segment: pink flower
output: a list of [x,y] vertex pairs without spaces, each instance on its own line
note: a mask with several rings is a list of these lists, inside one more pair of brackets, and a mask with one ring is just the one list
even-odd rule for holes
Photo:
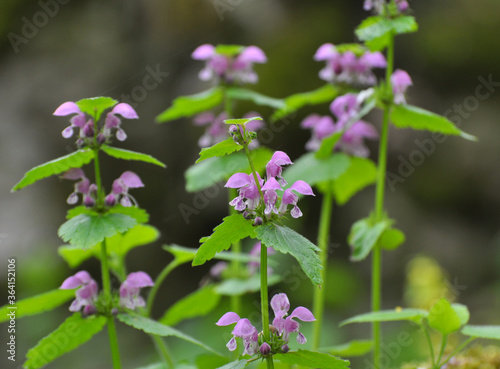
[[228,119],[227,113],[223,112],[216,116],[211,112],[205,112],[197,115],[194,119],[194,124],[198,126],[207,126],[205,133],[201,136],[198,142],[199,147],[203,148],[205,147],[209,147],[223,141],[227,138],[227,126],[224,124],[224,120]]
[[394,97],[394,104],[406,104],[406,100],[404,95],[405,95],[407,88],[413,84],[411,78],[407,72],[400,69],[396,69],[393,73],[391,77],[391,83],[393,91]]
[[106,196],[105,201],[106,206],[113,206],[119,201],[123,206],[127,207],[132,206],[132,202],[136,203],[135,199],[128,193],[128,188],[137,188],[144,187],[144,185],[139,177],[134,173],[130,171],[126,171],[117,179],[113,183],[112,188],[112,192]]
[[273,321],[273,325],[281,336],[284,341],[288,342],[290,333],[298,333],[297,340],[298,343],[303,344],[307,342],[307,340],[303,334],[299,331],[300,324],[292,319],[296,318],[302,321],[309,322],[316,320],[310,310],[301,306],[294,309],[290,315],[286,317],[290,308],[290,304],[287,295],[282,293],[273,296],[271,300],[271,306],[274,312],[275,316]]
[[236,324],[232,332],[233,337],[229,341],[226,346],[230,351],[234,351],[237,347],[236,337],[242,338],[244,343],[244,350],[243,355],[252,355],[256,354],[259,350],[258,337],[258,332],[256,328],[252,325],[248,319],[244,318],[240,318],[236,313],[232,312],[228,312],[222,316],[216,324],[216,325],[221,326],[225,326],[230,325],[236,323]]
[[66,102],[61,105],[54,111],[53,115],[58,116],[64,116],[72,114],[76,114],[71,118],[70,123],[72,124],[62,131],[62,135],[64,138],[68,138],[72,137],[74,133],[73,128],[78,127],[80,130],[80,137],[84,137],[83,129],[86,124],[86,119],[85,115],[78,107],[76,103],[72,102]]
[[140,289],[146,287],[150,287],[154,285],[154,283],[148,274],[144,272],[140,271],[138,272],[130,273],[120,287],[120,306],[130,309],[134,309],[137,307],[144,307],[146,304],[144,299],[139,295]]
[[69,310],[73,312],[78,312],[83,306],[83,315],[89,315],[97,312],[95,305],[97,298],[98,287],[96,281],[92,279],[87,271],[81,271],[72,276],[67,278],[59,288],[66,290],[78,288],[75,293],[76,299],[72,303]]
[[134,109],[127,103],[118,103],[107,115],[105,121],[104,127],[102,133],[103,138],[106,140],[111,136],[111,130],[116,128],[116,138],[120,141],[124,141],[127,137],[126,133],[121,127],[121,119],[117,115],[127,119],[138,119],[138,116]]
[[82,194],[83,204],[88,207],[91,207],[95,205],[95,199],[97,188],[95,184],[91,184],[89,179],[85,175],[82,169],[78,168],[72,168],[64,173],[62,176],[63,179],[76,180],[81,180],[76,182],[74,188],[74,192],[70,194],[67,200],[67,204],[73,205],[78,202],[78,194]]

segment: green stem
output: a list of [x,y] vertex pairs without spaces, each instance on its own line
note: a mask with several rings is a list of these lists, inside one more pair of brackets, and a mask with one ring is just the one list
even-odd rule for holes
[[155,345],[157,350],[162,358],[163,363],[167,365],[167,367],[173,367],[174,363],[171,357],[171,353],[169,351],[168,347],[161,337],[156,335],[150,335]]
[[[375,221],[379,221],[383,219],[384,213],[383,207],[384,203],[384,196],[387,158],[389,119],[392,102],[387,102],[384,112],[380,141],[378,163],[378,169],[376,181],[375,214]],[[382,252],[380,245],[376,245],[373,250],[372,257],[372,311],[379,311],[381,308],[381,290]],[[390,78],[392,74],[394,61],[394,35],[390,34],[387,52],[386,85],[387,91],[387,96],[392,96]],[[372,331],[374,346],[373,357],[375,368],[379,367],[381,351],[381,335],[380,322],[374,322],[372,325]]]
[[[264,342],[270,342],[269,315],[268,289],[267,260],[267,248],[261,241],[260,270],[261,294],[261,310]],[[267,368],[270,369],[274,368],[272,356],[266,357]]]
[[175,259],[167,265],[161,272],[155,280],[154,285],[151,289],[147,299],[146,309],[146,313],[149,318],[152,313],[152,307],[157,293],[160,287],[164,280],[170,273],[174,269],[180,265]]
[[453,357],[475,339],[477,338],[475,337],[470,337],[465,341],[449,355],[449,357],[440,365],[442,366],[448,363],[451,359]]
[[[313,350],[317,350],[319,348],[321,335],[321,328],[323,323],[324,303],[326,287],[326,276],[328,253],[328,241],[329,239],[333,200],[332,191],[328,190],[323,195],[323,199],[320,218],[320,222],[318,236],[318,246],[320,250],[319,254],[321,262],[322,268],[320,271],[320,275],[323,282],[322,286],[314,290],[314,316],[316,319],[313,329]],[[332,188],[329,184],[328,189]]]
[[424,322],[422,325],[422,328],[424,331],[425,336],[428,343],[431,357],[431,361],[433,366],[435,365],[435,357],[433,345],[429,332]]
[[443,335],[440,352],[435,365],[435,368],[438,369],[442,366],[439,364],[444,353],[447,343],[448,339],[448,335]]
[[[242,295],[234,295],[230,297],[231,301],[231,310],[239,315],[240,315],[241,311],[242,299]],[[241,262],[238,260],[233,260],[230,265],[231,275],[234,277],[239,278],[241,275]],[[242,242],[238,241],[233,244],[231,249],[233,253],[241,253],[241,243]],[[229,200],[231,200],[238,196],[237,189],[230,188],[228,194],[229,192]],[[239,213],[231,206],[229,206],[229,213],[232,214]]]

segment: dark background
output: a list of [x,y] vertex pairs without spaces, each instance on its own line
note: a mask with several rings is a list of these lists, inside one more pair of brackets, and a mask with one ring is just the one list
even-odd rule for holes
[[[152,166],[111,160],[103,162],[105,184],[129,169],[138,173],[147,186],[132,193],[151,216],[151,223],[161,231],[161,240],[154,245],[133,251],[128,259],[129,271],[144,270],[155,276],[171,258],[159,246],[167,242],[193,247],[227,214],[227,194],[222,189],[186,224],[179,210],[179,204],[194,205],[195,195],[185,192],[183,173],[198,158],[197,139],[203,132],[186,119],[159,125],[153,120],[176,96],[200,92],[210,86],[196,77],[204,63],[191,60],[190,53],[202,43],[257,45],[268,55],[268,63],[255,68],[261,78],[254,90],[275,97],[311,90],[324,84],[316,75],[323,65],[311,59],[320,44],[355,42],[353,30],[368,14],[362,10],[362,1],[192,1],[118,0],[114,1],[73,1],[48,8],[35,1],[3,1],[0,5],[0,201],[1,271],[7,271],[7,257],[17,257],[17,289],[18,299],[58,287],[68,275],[74,274],[56,254],[61,241],[57,236],[57,227],[63,222],[72,183],[51,177],[12,195],[9,191],[27,169],[72,151],[72,140],[66,140],[59,134],[67,125],[67,118],[52,117],[53,110],[63,102],[102,95],[121,100],[139,85],[152,68],[168,74],[158,86],[133,103],[141,119],[122,123],[130,139],[118,146],[151,154],[167,164],[167,170]],[[426,154],[417,143],[431,138],[430,133],[391,129],[388,171],[405,179],[386,192],[386,208],[407,236],[407,242],[397,251],[384,254],[384,308],[404,305],[405,266],[418,253],[433,257],[445,270],[449,281],[459,286],[457,300],[470,306],[473,324],[500,324],[498,282],[500,261],[499,232],[500,177],[498,167],[500,128],[499,10],[498,0],[410,1],[420,27],[419,32],[399,37],[396,44],[396,67],[408,70],[415,84],[408,92],[408,102],[447,116],[467,132],[479,137],[477,144],[453,136]],[[368,214],[373,205],[374,190],[371,186],[342,207],[335,207],[332,230],[332,278],[328,317],[332,320],[325,345],[368,336],[368,326],[336,328],[339,320],[369,309],[369,261],[353,264],[348,262],[349,250],[345,240],[351,223]],[[161,289],[154,316],[159,317],[169,305],[196,288],[209,266],[194,268],[184,266],[174,273]],[[27,350],[69,315],[65,307],[51,314],[18,320],[18,365]],[[327,113],[326,106],[304,109],[290,119],[284,131],[276,133],[268,146],[288,153],[293,160],[302,154],[310,134],[298,128],[302,117],[311,112]],[[53,368],[76,367],[109,367],[105,332],[98,338],[49,366]],[[146,338],[123,327],[120,340],[126,362],[124,368],[133,368],[155,360]],[[302,200],[303,219],[293,222],[293,227],[315,241],[321,198]],[[209,321],[195,321],[180,327],[197,338],[211,333],[222,351],[224,343]],[[292,305],[311,306],[311,286],[306,280],[290,297]],[[496,81],[487,98],[477,95],[480,78]],[[91,260],[82,265],[98,279],[99,264]],[[26,34],[26,21],[35,22],[37,28]],[[380,128],[380,115],[373,113],[371,121]],[[411,159],[419,162],[410,169],[401,166]],[[237,112],[242,114],[255,107],[241,106]],[[374,160],[376,156],[376,144],[370,144]],[[265,119],[272,111],[260,108]],[[289,284],[277,288],[290,291]],[[24,36],[25,43],[14,42]],[[4,324],[0,336],[7,334]]]

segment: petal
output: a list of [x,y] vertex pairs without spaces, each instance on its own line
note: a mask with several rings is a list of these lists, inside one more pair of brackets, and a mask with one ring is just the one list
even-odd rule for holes
[[362,121],[359,121],[354,123],[351,127],[349,127],[345,133],[345,135],[357,137],[357,138],[361,139],[366,137],[367,138],[375,139],[379,137],[379,135],[377,131],[374,126],[366,122]]
[[298,332],[297,338],[297,342],[300,344],[305,344],[307,341],[306,337],[300,332]]
[[338,118],[342,118],[345,114],[350,114],[357,105],[357,94],[349,93],[338,97],[331,103],[330,108],[331,112]]
[[367,65],[370,67],[386,68],[387,64],[386,60],[382,53],[377,51],[378,52],[368,52],[361,56],[360,58],[360,62]]
[[127,196],[123,196],[120,200],[120,204],[125,207],[131,207],[132,205],[132,203],[131,199]]
[[281,293],[273,296],[270,303],[275,315],[275,317],[279,319],[286,315],[290,307],[289,299],[285,293]]
[[294,218],[298,218],[302,216],[303,214],[298,206],[295,205],[290,212],[290,215]]
[[129,119],[137,119],[139,118],[136,112],[132,107],[132,106],[126,103],[120,103],[115,106],[111,112],[111,114],[116,114],[120,115],[124,118]]
[[234,351],[237,347],[237,343],[235,337],[232,337],[230,341],[226,344],[226,346],[230,351]]
[[403,70],[399,69],[398,69],[392,74],[391,79],[391,84],[392,84],[394,88],[403,89],[413,84],[411,78],[407,72]]
[[201,126],[206,124],[211,123],[215,120],[215,117],[213,113],[211,112],[204,112],[195,116],[193,121],[195,125]]
[[321,116],[317,114],[309,114],[300,124],[301,128],[307,129],[309,128],[313,128],[318,122],[321,118]]
[[120,128],[120,129],[117,130],[116,134],[116,138],[120,141],[122,142],[126,140],[127,136],[124,130]]
[[198,60],[206,60],[213,56],[215,52],[215,48],[213,45],[207,44],[203,44],[195,49],[191,55],[193,59]]
[[296,317],[296,318],[306,322],[314,321],[316,320],[311,311],[304,307],[300,306],[296,308],[295,308],[290,316],[290,318]]
[[67,200],[67,204],[72,205],[76,204],[78,201],[78,195],[75,191],[68,196]]
[[293,190],[301,194],[306,195],[312,195],[314,196],[311,186],[304,181],[302,180],[298,180],[294,183],[293,183],[289,189],[289,190]]
[[235,336],[240,337],[244,337],[252,335],[256,329],[251,323],[248,319],[244,318],[244,319],[239,320],[235,327],[234,328],[232,334]]
[[138,175],[130,171],[126,171],[119,177],[128,188],[137,188],[144,187],[144,185]]
[[79,108],[78,107],[76,103],[72,102],[66,102],[62,104],[54,111],[53,115],[58,116],[65,116],[71,114],[83,114]]
[[248,46],[242,51],[238,57],[240,59],[247,62],[256,63],[263,63],[267,62],[267,58],[263,50],[256,46]]
[[83,285],[91,281],[92,279],[90,275],[87,271],[81,271],[72,276],[68,277],[62,284],[60,288],[61,289],[73,289]]
[[153,286],[155,284],[154,283],[151,278],[147,273],[140,271],[136,272],[134,272],[129,274],[126,279],[127,282],[130,286],[142,288],[143,287]]
[[277,180],[276,181],[275,177],[272,177],[267,180],[262,188],[263,191],[270,190],[282,190],[281,186]]
[[236,323],[241,320],[237,313],[231,312],[227,312],[222,316],[216,324],[216,325],[221,326],[225,326]]
[[225,185],[225,187],[234,188],[239,188],[243,187],[252,183],[250,175],[249,175],[245,173],[236,173],[230,177]]
[[296,204],[298,200],[298,196],[297,195],[293,193],[291,188],[285,190],[282,196],[282,201],[281,205],[287,207],[284,205],[292,204]]
[[70,138],[73,134],[73,126],[68,126],[68,127],[64,129],[61,133],[64,138]]
[[293,164],[288,155],[282,151],[276,151],[273,155],[270,161],[276,164],[281,166],[284,165]]
[[338,55],[339,54],[336,50],[335,46],[334,45],[330,43],[326,43],[326,44],[321,45],[316,52],[314,56],[314,60],[317,61],[327,60],[332,58]]
[[335,131],[335,125],[332,118],[329,116],[325,116],[320,118],[313,130],[318,139],[322,139],[334,133]]

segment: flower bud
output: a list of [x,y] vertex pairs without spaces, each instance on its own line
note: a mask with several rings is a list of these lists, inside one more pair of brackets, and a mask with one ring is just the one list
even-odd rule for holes
[[254,221],[254,226],[259,226],[263,224],[263,221],[261,217],[256,217]]
[[91,305],[85,305],[82,312],[83,317],[86,317],[94,314],[97,313],[97,310],[95,306]]
[[96,138],[98,143],[100,144],[104,144],[105,143],[107,139],[105,135],[103,133],[99,133]]
[[95,200],[91,196],[85,195],[83,203],[86,207],[93,207],[95,204]]
[[111,313],[113,316],[114,316],[118,315],[119,311],[117,308],[112,308]]
[[116,199],[114,195],[114,194],[110,193],[112,194],[107,195],[105,199],[105,205],[109,207],[111,207],[115,205],[116,203]]
[[267,356],[271,353],[271,349],[270,345],[266,342],[264,342],[260,347],[260,352],[263,356]]
[[287,353],[289,350],[289,346],[286,344],[282,346],[281,349],[283,353]]
[[83,128],[83,133],[84,137],[91,138],[95,137],[94,136],[94,125],[91,119]]
[[82,148],[85,144],[85,140],[81,138],[80,138],[76,141],[76,145],[78,148]]

